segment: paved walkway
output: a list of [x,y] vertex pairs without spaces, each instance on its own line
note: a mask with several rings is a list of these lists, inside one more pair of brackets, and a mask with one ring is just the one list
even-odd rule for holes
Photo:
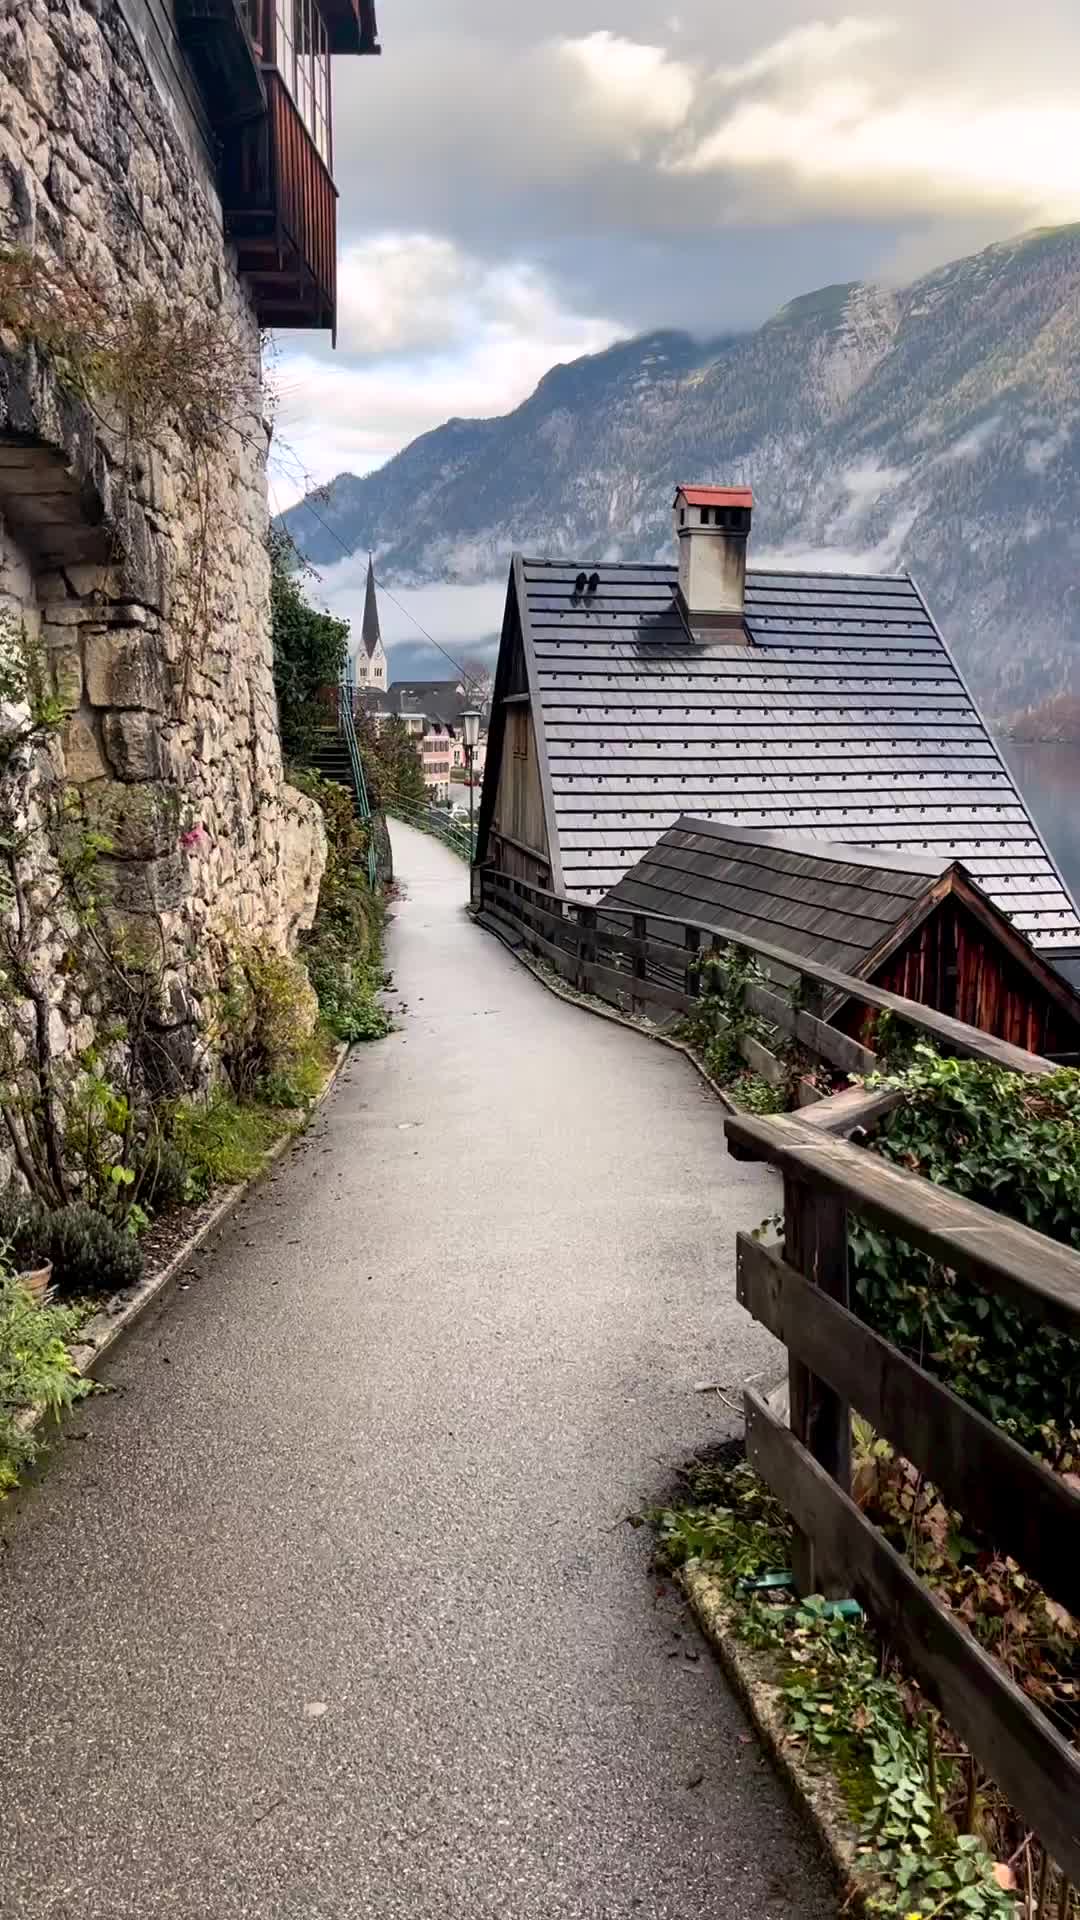
[[679,1057],[555,1000],[463,914],[464,870],[431,840],[394,828],[407,893],[391,935],[391,960],[406,1012],[389,1042],[362,1051],[308,1139],[222,1235],[199,1280],[137,1331],[109,1370],[116,1394],[87,1404],[39,1487],[0,1523],[0,1914],[10,1920],[549,1920],[713,1920],[714,1915],[816,1920],[836,1907],[815,1855],[706,1653],[647,1575],[647,1538],[620,1522],[686,1450],[716,1431],[718,1403],[693,1391],[702,1378],[733,1383],[770,1362],[769,1346],[732,1303],[733,1232],[772,1210],[767,1175],[725,1158],[715,1105]]

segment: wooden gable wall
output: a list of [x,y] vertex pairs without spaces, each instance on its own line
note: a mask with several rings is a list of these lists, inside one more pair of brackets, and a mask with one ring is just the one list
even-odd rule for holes
[[500,871],[543,888],[552,886],[551,858],[537,736],[534,722],[524,641],[516,611],[500,653],[483,796],[480,841],[480,858]]
[[[1050,1056],[1080,1052],[1080,1020],[1069,1008],[1070,991],[1062,984],[1060,999],[956,894],[949,894],[867,978],[875,985],[912,999],[1034,1053]],[[852,1006],[841,1013],[836,1023],[862,1039],[869,1032],[873,1017]]]

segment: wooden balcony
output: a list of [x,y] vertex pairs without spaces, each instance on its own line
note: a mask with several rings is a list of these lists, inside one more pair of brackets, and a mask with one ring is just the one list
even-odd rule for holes
[[334,329],[336,320],[336,187],[278,72],[263,69],[268,111],[264,117],[235,130],[222,158],[222,183],[227,231],[238,248],[240,270],[248,279],[260,324],[265,326]]

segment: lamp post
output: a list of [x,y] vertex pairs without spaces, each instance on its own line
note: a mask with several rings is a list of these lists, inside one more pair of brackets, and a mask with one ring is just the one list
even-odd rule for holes
[[474,778],[473,769],[475,752],[478,745],[481,721],[481,715],[478,710],[470,709],[462,714],[463,737],[469,788],[470,850],[470,864],[475,855],[474,812]]

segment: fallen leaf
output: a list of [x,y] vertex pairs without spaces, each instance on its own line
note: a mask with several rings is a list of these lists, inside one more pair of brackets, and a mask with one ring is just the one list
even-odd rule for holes
[[1072,1614],[1057,1602],[1044,1597],[1044,1608],[1049,1619],[1061,1631],[1071,1637],[1080,1637],[1080,1625]]
[[690,1774],[686,1783],[688,1788],[693,1789],[701,1785],[704,1779],[704,1773],[701,1769]]
[[328,1703],[317,1701],[305,1702],[304,1711],[305,1716],[313,1719],[322,1717],[328,1712]]
[[992,1870],[993,1877],[999,1887],[1006,1890],[1016,1890],[1017,1882],[1014,1872],[1008,1864],[1003,1862],[998,1862],[993,1865]]

